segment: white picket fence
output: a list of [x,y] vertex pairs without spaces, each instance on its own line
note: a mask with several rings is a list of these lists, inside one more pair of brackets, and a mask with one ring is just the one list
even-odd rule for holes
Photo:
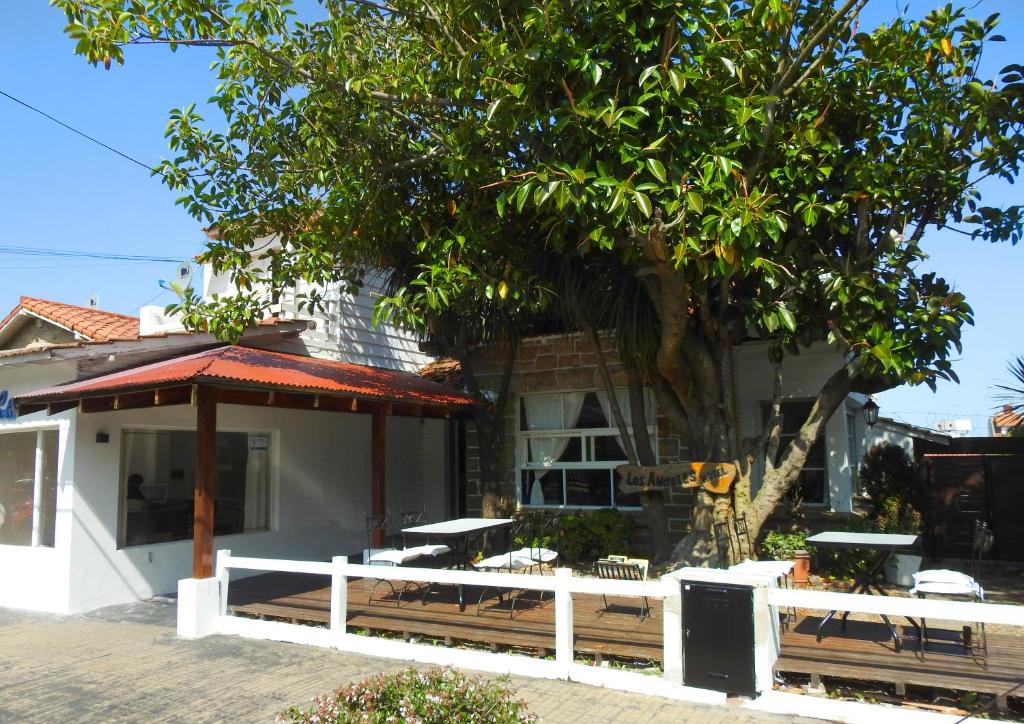
[[[682,625],[678,615],[681,593],[679,583],[670,577],[655,581],[615,581],[575,577],[570,568],[556,568],[553,576],[525,573],[502,573],[430,568],[396,567],[350,563],[346,556],[337,556],[329,562],[291,560],[234,556],[228,550],[217,551],[215,578],[219,583],[215,632],[330,647],[376,655],[393,656],[422,662],[547,678],[589,680],[605,685],[610,676],[622,688],[635,689],[637,682],[629,680],[638,676],[647,683],[654,677],[578,664],[573,661],[572,595],[591,594],[664,600],[663,624],[667,639],[679,639]],[[539,591],[553,594],[555,616],[554,661],[525,655],[419,644],[378,637],[354,635],[346,630],[349,578],[385,579],[389,581]],[[262,621],[226,614],[231,570],[266,571],[319,574],[331,579],[330,625],[327,629],[273,621]],[[673,646],[676,660],[681,658],[682,646]],[[718,695],[710,691],[711,698],[717,700]]]
[[[191,578],[180,583],[206,586],[205,593],[182,595],[185,590],[179,585],[179,632],[188,637],[218,633],[319,646],[383,657],[533,677],[565,679],[692,702],[724,704],[725,694],[683,686],[682,588],[684,582],[728,583],[751,586],[754,590],[755,678],[762,695],[745,707],[852,721],[864,720],[863,712],[853,715],[837,702],[822,710],[821,701],[772,691],[773,668],[778,654],[778,609],[791,607],[822,611],[834,610],[962,622],[1024,626],[1024,606],[825,592],[777,587],[766,577],[712,569],[681,569],[653,581],[621,581],[575,576],[571,569],[558,567],[553,575],[493,573],[454,570],[371,566],[349,562],[343,555],[326,562],[240,557],[222,549],[217,553],[215,578],[197,581]],[[359,578],[538,591],[554,593],[554,660],[512,653],[496,653],[463,648],[431,645],[351,633],[346,629],[348,578]],[[592,594],[662,600],[663,677],[579,663],[574,658],[573,595]],[[331,578],[329,627],[320,627],[229,615],[227,606],[232,570],[316,574]]]

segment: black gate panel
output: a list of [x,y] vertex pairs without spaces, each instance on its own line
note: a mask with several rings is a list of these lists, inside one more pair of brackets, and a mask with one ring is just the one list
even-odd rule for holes
[[684,685],[714,690],[736,695],[755,697],[753,589],[747,586],[683,581],[683,629]]

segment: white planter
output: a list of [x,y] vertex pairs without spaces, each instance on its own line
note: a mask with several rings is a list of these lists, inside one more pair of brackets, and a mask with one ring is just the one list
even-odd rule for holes
[[885,577],[888,582],[903,587],[909,587],[913,585],[913,574],[919,571],[922,561],[922,556],[910,554],[897,554],[890,555],[885,565]]

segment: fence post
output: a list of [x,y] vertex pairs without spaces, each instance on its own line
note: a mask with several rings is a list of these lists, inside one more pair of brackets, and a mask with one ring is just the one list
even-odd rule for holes
[[682,592],[680,580],[672,575],[665,575],[660,578],[667,591],[663,601],[663,679],[676,684],[683,684],[683,644],[682,617]]
[[330,630],[339,645],[346,634],[347,608],[347,577],[343,568],[348,564],[348,556],[333,556],[332,561],[333,570],[331,580],[330,623]]
[[558,568],[555,572],[555,661],[560,677],[568,679],[574,657],[573,648],[574,639],[573,622],[573,605],[569,582],[573,575],[573,570],[569,568]]
[[219,592],[218,611],[218,616],[223,616],[227,614],[228,597],[230,578],[230,570],[227,565],[231,555],[231,551],[226,549],[221,549],[217,551],[216,558],[215,576],[218,581]]

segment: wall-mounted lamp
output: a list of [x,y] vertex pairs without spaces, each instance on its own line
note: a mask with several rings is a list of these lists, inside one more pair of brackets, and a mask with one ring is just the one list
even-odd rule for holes
[[862,410],[866,424],[870,427],[872,427],[876,424],[878,420],[879,407],[870,396],[863,406]]
[[100,444],[104,444],[109,443],[110,437],[108,433],[103,431],[96,432],[96,443]]

